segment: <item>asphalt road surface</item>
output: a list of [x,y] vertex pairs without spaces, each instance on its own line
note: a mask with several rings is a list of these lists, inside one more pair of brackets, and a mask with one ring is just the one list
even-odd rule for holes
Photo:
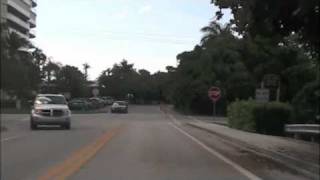
[[1,133],[1,180],[30,180],[61,179],[84,180],[210,180],[214,179],[218,180],[273,179],[292,179],[297,176],[284,173],[272,173],[263,168],[255,168],[261,165],[248,162],[248,167],[242,163],[239,164],[228,157],[220,153],[213,148],[220,143],[213,141],[210,145],[201,140],[209,135],[204,132],[191,131],[175,118],[160,111],[159,106],[129,106],[129,114],[113,114],[109,113],[93,114],[73,114],[71,130],[63,130],[56,127],[43,127],[39,130],[31,131],[29,127],[28,115],[1,115],[2,124],[9,130]]

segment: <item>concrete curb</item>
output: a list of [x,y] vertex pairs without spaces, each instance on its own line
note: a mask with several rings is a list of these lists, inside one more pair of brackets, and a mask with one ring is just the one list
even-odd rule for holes
[[281,153],[275,152],[268,150],[260,148],[259,147],[242,141],[223,134],[219,133],[207,128],[202,127],[194,123],[186,123],[191,127],[196,128],[205,131],[222,138],[227,144],[234,146],[240,149],[244,149],[259,156],[261,156],[272,160],[294,171],[304,175],[305,176],[314,179],[318,179],[319,177],[319,164],[315,164],[306,162],[302,160],[293,158],[289,156],[282,155]]
[[228,126],[228,124],[224,122],[215,121],[211,121],[213,122],[209,122],[211,123],[224,126]]

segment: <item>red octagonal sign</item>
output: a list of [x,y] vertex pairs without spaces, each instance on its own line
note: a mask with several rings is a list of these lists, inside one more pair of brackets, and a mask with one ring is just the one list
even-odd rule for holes
[[221,93],[220,88],[216,87],[211,87],[208,91],[208,95],[211,100],[215,102],[219,100],[221,96]]

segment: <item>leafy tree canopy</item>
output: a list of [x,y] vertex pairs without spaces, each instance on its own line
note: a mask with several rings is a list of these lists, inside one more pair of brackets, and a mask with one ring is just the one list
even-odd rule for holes
[[320,44],[319,29],[319,19],[320,7],[319,0],[249,0],[245,1],[233,0],[213,0],[211,2],[220,7],[220,11],[216,12],[217,19],[220,19],[223,15],[221,9],[230,8],[235,18],[231,21],[236,25],[236,31],[245,36],[255,37],[257,35],[261,35],[266,37],[278,39],[281,42],[283,37],[287,37],[293,33],[297,34],[299,39],[310,51],[315,52],[319,55]]

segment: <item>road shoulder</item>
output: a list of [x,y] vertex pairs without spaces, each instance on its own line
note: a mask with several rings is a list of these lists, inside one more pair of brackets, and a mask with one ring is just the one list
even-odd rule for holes
[[271,136],[263,135],[252,133],[245,132],[233,129],[223,126],[215,124],[202,122],[196,121],[198,122],[188,122],[187,124],[188,126],[202,130],[212,134],[224,140],[229,144],[245,150],[260,156],[270,159],[287,167],[292,170],[311,178],[319,178],[319,145],[317,144],[299,141],[291,139],[280,137]]

